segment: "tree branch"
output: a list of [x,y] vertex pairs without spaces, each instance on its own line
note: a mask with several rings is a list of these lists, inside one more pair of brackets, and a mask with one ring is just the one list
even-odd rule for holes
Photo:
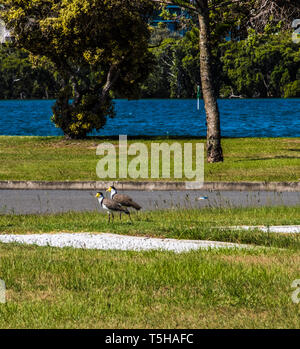
[[106,83],[105,84],[102,90],[101,97],[101,101],[104,101],[106,98],[109,92],[116,81],[119,78],[120,72],[117,65],[116,64],[112,64],[110,67],[107,77]]

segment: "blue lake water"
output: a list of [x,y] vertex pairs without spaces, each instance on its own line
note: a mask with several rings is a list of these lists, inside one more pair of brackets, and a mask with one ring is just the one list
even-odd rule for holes
[[[113,119],[108,119],[107,123],[103,129],[98,132],[93,132],[92,135],[103,135],[107,136],[123,134],[132,135],[148,135],[205,136],[206,132],[204,106],[201,100],[200,111],[196,110],[196,100],[146,99],[133,101],[121,100],[115,100],[115,108],[117,116]],[[221,122],[222,136],[229,137],[300,137],[300,99],[238,99],[234,100],[218,100],[221,114]],[[44,136],[63,135],[50,120],[51,114],[51,107],[55,101],[43,100],[6,100],[0,102],[0,135],[27,135]]]

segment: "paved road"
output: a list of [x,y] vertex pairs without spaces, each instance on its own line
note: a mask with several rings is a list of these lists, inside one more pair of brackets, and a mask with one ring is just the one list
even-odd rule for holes
[[[196,191],[123,191],[128,194],[146,210],[162,209],[176,207],[191,207],[200,208],[208,206],[215,207],[242,207],[265,206],[275,206],[282,205],[291,206],[300,205],[300,192],[295,192],[245,191]],[[82,190],[0,190],[0,213],[14,213],[18,214],[41,213],[51,213],[71,211],[86,211],[99,210],[98,201],[94,198],[95,192]],[[207,196],[208,200],[197,200],[202,196]]]

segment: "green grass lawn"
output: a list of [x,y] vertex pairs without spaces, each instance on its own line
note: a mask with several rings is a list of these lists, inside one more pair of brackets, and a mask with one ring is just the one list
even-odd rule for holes
[[103,251],[10,245],[0,244],[0,276],[7,284],[7,302],[0,305],[0,328],[300,328],[299,315],[300,305],[292,302],[292,281],[299,278],[300,253],[290,250],[219,250],[201,251],[179,254],[158,251],[140,252]]
[[[118,144],[118,139],[94,138],[81,141],[68,141],[60,137],[17,137],[0,136],[0,180],[85,180],[99,180],[96,174],[96,164],[101,157],[96,155],[96,148],[102,141]],[[205,181],[299,181],[300,175],[300,138],[238,138],[236,139],[223,139],[224,163],[211,164],[205,163]],[[161,143],[165,142],[194,143],[201,142],[206,143],[204,139],[176,139],[155,138],[151,139],[130,139],[127,144],[135,142],[144,142],[150,150],[151,142]],[[171,162],[171,175],[173,171],[172,160]]]
[[228,209],[209,208],[198,210],[177,210],[145,212],[133,215],[133,225],[124,217],[121,223],[116,217],[114,224],[107,224],[107,216],[98,212],[31,215],[0,215],[0,234],[11,233],[76,232],[102,232],[178,238],[184,239],[188,238],[227,241],[252,244],[254,248],[239,250],[234,249],[202,250],[179,254],[159,251],[138,252],[128,251],[105,251],[44,247],[0,243],[0,278],[5,281],[7,289],[7,302],[0,305],[0,328],[299,328],[300,304],[293,303],[291,283],[300,277],[300,240],[297,234],[270,234],[257,231],[240,232],[220,227],[244,224],[256,225],[263,224],[300,224],[300,207],[258,208]]

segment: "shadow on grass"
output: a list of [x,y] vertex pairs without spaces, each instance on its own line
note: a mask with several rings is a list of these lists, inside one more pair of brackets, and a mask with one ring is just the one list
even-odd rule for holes
[[236,160],[236,162],[251,161],[256,161],[267,160],[284,159],[290,159],[297,160],[299,159],[300,161],[300,157],[294,156],[272,156],[274,157],[264,158],[247,158],[240,160]]

